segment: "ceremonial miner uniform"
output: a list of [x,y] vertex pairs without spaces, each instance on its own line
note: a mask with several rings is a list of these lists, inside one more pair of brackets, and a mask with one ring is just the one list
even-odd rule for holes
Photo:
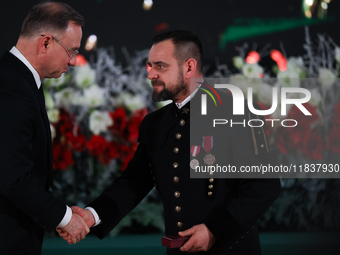
[[[201,91],[198,91],[194,98],[180,109],[173,103],[147,115],[144,119],[140,128],[138,149],[122,177],[118,178],[102,195],[89,205],[95,209],[102,221],[101,225],[95,226],[93,230],[98,237],[102,238],[110,232],[113,227],[141,201],[155,185],[163,201],[166,232],[167,235],[174,235],[195,225],[204,223],[218,240],[211,249],[203,254],[260,254],[260,247],[256,223],[258,219],[269,207],[278,196],[280,188],[279,179],[216,179],[213,174],[207,178],[193,179],[189,177],[191,169],[189,165],[192,158],[191,146],[202,143],[202,136],[212,136],[205,130],[199,130],[196,137],[190,141],[190,123],[193,119],[189,114],[197,114],[192,111],[199,108]],[[255,129],[248,127],[240,129],[227,129],[224,137],[214,137],[214,145],[209,153],[215,156],[218,164],[249,165],[260,163],[268,158],[269,151],[264,132],[262,128]],[[232,118],[232,97],[222,92],[221,97],[227,118]],[[196,157],[202,166],[207,153],[203,147]],[[178,249],[168,249],[167,254],[184,254]],[[209,117],[200,119],[193,125],[199,125],[199,121],[209,121]],[[248,118],[255,118],[248,112],[244,115]]]

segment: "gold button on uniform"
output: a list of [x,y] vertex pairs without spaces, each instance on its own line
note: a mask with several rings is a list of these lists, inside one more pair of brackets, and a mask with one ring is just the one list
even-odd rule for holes
[[180,120],[180,122],[179,122],[181,126],[184,126],[185,125],[185,121],[184,120]]
[[209,185],[208,187],[209,189],[213,189],[213,185]]
[[176,198],[180,197],[180,192],[176,191],[174,194],[174,195]]
[[181,137],[181,134],[179,133],[177,133],[175,137],[178,139],[182,138]]
[[174,162],[173,165],[174,168],[177,168],[179,164],[176,162]]
[[213,193],[210,191],[209,193],[208,191],[208,196],[212,196]]
[[183,224],[182,222],[178,222],[177,225],[178,228],[182,228]]
[[180,212],[181,211],[181,207],[180,206],[176,206],[175,209],[176,212]]
[[213,183],[214,181],[213,177],[212,179],[211,177],[209,180],[210,183]]
[[175,176],[174,175],[173,181],[176,183],[180,182],[179,181],[179,177]]
[[179,152],[179,148],[177,147],[174,148],[174,153],[178,153]]

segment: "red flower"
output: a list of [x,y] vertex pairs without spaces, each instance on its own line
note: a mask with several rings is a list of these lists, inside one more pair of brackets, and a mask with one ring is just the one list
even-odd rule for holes
[[282,127],[278,129],[276,133],[276,138],[277,144],[276,144],[279,149],[283,154],[287,154],[288,152],[289,147],[288,140],[288,133],[285,128]]
[[328,137],[327,142],[327,149],[331,150],[336,153],[340,153],[340,126],[338,126],[334,125],[333,128],[331,135]]
[[304,137],[308,137],[304,144],[304,155],[305,155],[307,159],[316,160],[321,160],[323,157],[323,152],[324,146],[322,137],[319,134],[316,130],[312,130],[308,129],[310,130],[306,130]]
[[79,66],[79,65],[82,66],[86,65],[87,61],[85,57],[83,55],[79,54],[77,55],[76,56],[76,65]]
[[129,137],[129,141],[134,142],[136,142],[138,138],[139,130],[140,125],[145,116],[148,112],[147,109],[143,108],[143,109],[134,112],[134,113],[131,117],[128,125]]
[[110,157],[110,154],[108,148],[106,148],[104,152],[98,156],[99,161],[104,165],[108,165],[112,159],[112,157]]
[[287,127],[287,131],[289,134],[289,147],[292,149],[296,149],[300,151],[302,151],[305,147],[308,142],[309,138],[310,134],[311,135],[310,131],[310,127],[308,126],[304,128],[302,128],[297,126],[295,127]]
[[59,116],[59,120],[57,124],[56,125],[56,130],[60,130],[61,134],[64,135],[67,133],[68,133],[73,131],[74,123],[74,117],[69,114],[66,110],[62,109],[61,108]]
[[311,125],[313,123],[319,119],[319,115],[317,113],[317,107],[312,105],[308,103],[304,103],[303,106],[312,114],[310,115],[304,115],[304,114],[296,105],[292,106],[292,107],[289,112],[287,120],[288,119],[293,119],[297,121],[298,122],[298,126],[296,127],[303,128],[309,128]]
[[[297,126],[293,127],[282,127],[278,128],[276,136],[277,145],[281,152],[285,154],[291,149],[296,150],[302,152],[304,151],[307,157],[316,159],[320,157],[320,155],[316,153],[318,152],[313,150],[315,154],[310,154],[307,148],[310,148],[311,144],[311,140],[313,143],[320,141],[318,140],[319,136],[311,138],[312,133],[311,129],[311,124],[318,120],[319,116],[316,111],[318,108],[313,106],[308,103],[305,103],[304,106],[312,115],[305,116],[301,111],[301,110],[294,105],[289,112],[287,119],[293,119],[298,122]],[[317,134],[313,132],[313,135],[317,135]]]
[[113,141],[108,144],[108,152],[111,158],[113,158],[117,159],[121,157],[122,155],[122,151],[121,153],[122,149],[121,151],[122,144],[116,141]]
[[127,116],[124,108],[120,107],[121,108],[117,108],[114,112],[110,112],[109,114],[113,121],[113,125],[110,127],[109,128],[112,132],[113,134],[118,136],[121,137],[125,137],[124,133],[127,123],[127,119],[126,121]]
[[107,142],[103,136],[97,135],[93,135],[89,141],[87,143],[87,147],[91,156],[97,156],[103,153],[105,150],[107,146]]
[[340,118],[340,102],[338,102],[334,107],[335,111],[335,115]]
[[332,119],[333,120],[331,120],[333,124],[338,126],[339,128],[340,126],[340,102],[336,104],[334,108],[335,110],[335,114]]
[[121,148],[122,144],[119,143],[115,141],[113,141],[108,143],[107,142],[107,146],[105,150],[102,154],[99,155],[99,160],[102,164],[107,165],[109,164],[112,159],[118,159],[122,157]]
[[56,170],[56,169],[65,170],[70,166],[74,164],[71,151],[65,145],[61,144],[56,144],[54,145],[53,146],[53,169]]
[[81,152],[85,150],[86,148],[86,139],[84,135],[77,135],[75,136],[73,132],[68,132],[65,136],[69,145],[70,145],[72,149],[78,152]]
[[130,161],[133,157],[138,145],[137,146],[137,142],[135,142],[130,145],[122,145],[121,147],[122,157],[123,161],[121,166],[121,170],[124,171],[128,165]]

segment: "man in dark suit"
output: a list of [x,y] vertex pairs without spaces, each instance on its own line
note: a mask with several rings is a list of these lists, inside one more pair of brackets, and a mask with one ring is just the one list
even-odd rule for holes
[[56,199],[49,191],[53,168],[52,155],[52,146],[50,126],[45,109],[44,97],[41,82],[43,78],[57,78],[67,71],[68,66],[76,64],[75,56],[80,45],[82,34],[83,17],[66,4],[55,2],[44,2],[33,7],[29,12],[23,24],[21,33],[16,46],[0,58],[0,211],[0,253],[4,255],[15,254],[40,254],[44,230],[50,232],[58,227],[72,234],[74,243],[85,237],[89,230],[84,221],[77,215],[72,213],[70,208]]
[[[200,110],[201,90],[190,89],[190,79],[202,82],[202,45],[195,34],[185,31],[171,31],[155,37],[149,53],[148,66],[148,76],[154,88],[152,99],[156,101],[172,99],[173,103],[147,115],[142,122],[139,133],[139,145],[133,159],[121,177],[115,180],[113,184],[84,210],[78,207],[72,207],[73,211],[81,215],[97,236],[102,238],[110,232],[147,194],[155,186],[159,192],[164,205],[165,227],[167,235],[178,235],[191,237],[181,248],[168,249],[167,254],[180,254],[184,251],[191,252],[202,252],[206,254],[261,254],[256,223],[259,217],[265,212],[278,196],[280,189],[279,179],[237,179],[225,178],[217,179],[212,176],[196,179],[190,178],[192,158],[196,157],[201,165],[212,163],[214,156],[219,157],[219,164],[236,166],[258,164],[270,157],[264,130],[260,129],[255,132],[248,126],[243,128],[229,129],[223,137],[218,137],[208,146],[202,145],[199,153],[193,153],[192,148],[203,143],[201,138],[211,139],[211,133],[200,126],[208,119],[193,116]],[[232,99],[230,95],[219,92],[226,116],[232,117]],[[60,233],[66,241],[70,236],[65,233]],[[255,118],[246,112],[246,118]],[[213,113],[213,108],[208,106],[209,113]]]

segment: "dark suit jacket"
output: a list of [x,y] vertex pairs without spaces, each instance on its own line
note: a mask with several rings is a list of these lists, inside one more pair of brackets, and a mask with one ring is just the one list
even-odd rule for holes
[[8,51],[0,59],[0,189],[0,253],[5,255],[10,254],[40,254],[43,235],[44,230],[53,231],[63,218],[66,211],[66,205],[60,202],[48,191],[53,170],[51,138],[49,122],[46,113],[42,91],[38,89],[32,74],[24,64]]
[[[163,200],[166,235],[175,235],[181,230],[185,230],[197,224],[204,223],[218,240],[215,244],[206,254],[260,254],[260,246],[256,223],[258,219],[269,207],[279,195],[280,187],[279,179],[215,179],[213,177],[194,179],[190,178],[190,146],[202,143],[202,136],[211,135],[210,131],[202,127],[202,123],[210,121],[215,109],[213,104],[208,105],[208,117],[191,118],[200,111],[200,89],[194,98],[179,111],[173,103],[146,116],[143,121],[140,128],[138,149],[122,177],[117,179],[103,194],[90,204],[97,212],[102,221],[101,225],[96,226],[93,230],[99,238],[103,238],[128,213],[136,206],[155,185]],[[222,137],[214,137],[214,147],[211,151],[219,161],[219,165],[233,165],[237,166],[259,164],[269,159],[270,155],[267,146],[264,130],[260,129],[255,131],[248,127],[243,128],[227,129]],[[223,110],[228,118],[232,118],[232,97],[222,92]],[[201,147],[201,151],[197,157],[202,166],[206,152]],[[178,249],[168,249],[168,254],[184,254]],[[254,118],[256,116],[250,116],[249,112],[244,116]],[[192,136],[190,140],[190,131]]]

